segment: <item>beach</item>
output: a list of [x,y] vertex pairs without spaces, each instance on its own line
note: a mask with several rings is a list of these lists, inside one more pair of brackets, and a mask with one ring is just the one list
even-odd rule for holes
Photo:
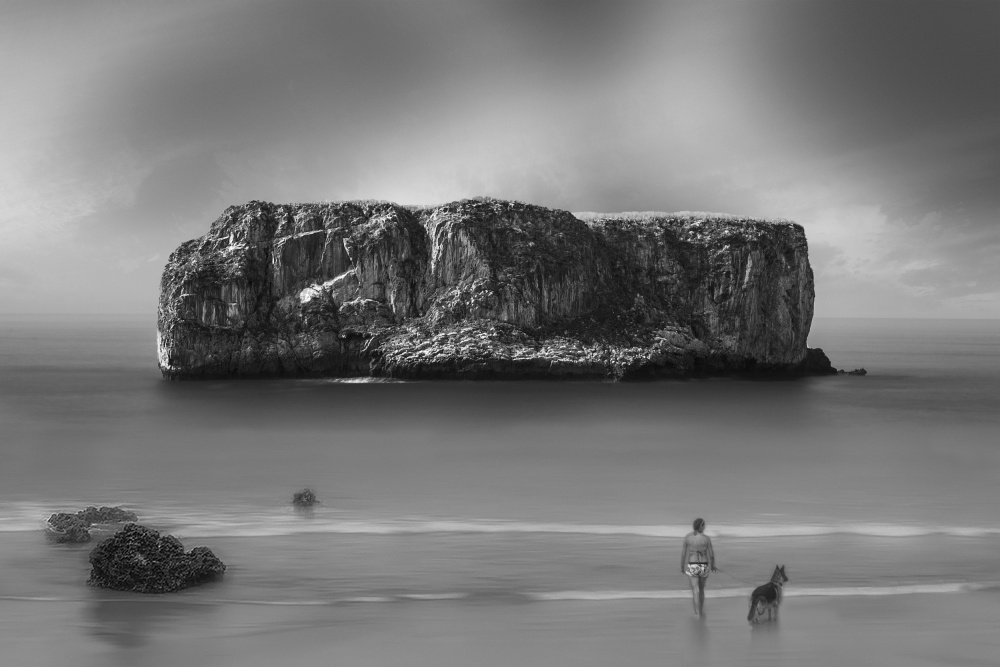
[[[316,606],[272,606],[189,602],[184,598],[169,600],[129,599],[99,595],[69,603],[1,600],[5,658],[9,665],[123,665],[147,667],[187,664],[251,667],[281,664],[293,667],[329,663],[364,666],[445,665],[503,666],[508,665],[792,665],[994,665],[1000,593],[995,591],[960,595],[908,595],[888,597],[792,598],[786,601],[779,623],[748,626],[743,601],[706,600],[707,619],[693,619],[687,600],[550,603],[525,606],[444,601],[386,605],[360,603]],[[55,624],[59,632],[39,633],[39,624]]]
[[[168,383],[159,378],[153,356],[155,329],[143,318],[7,318],[0,321],[0,413],[5,435],[0,485],[0,632],[6,665],[307,665],[321,661],[352,665],[764,665],[995,665],[1000,617],[999,507],[1000,337],[997,322],[818,320],[812,338],[840,367],[866,367],[870,374],[767,383],[730,380],[633,383],[349,383],[324,380]],[[121,504],[138,515],[140,523],[180,538],[186,549],[205,544],[229,566],[223,580],[174,594],[145,596],[87,587],[90,548],[114,529],[97,527],[90,545],[53,544],[42,529],[50,513]],[[704,516],[722,571],[709,577],[706,620],[693,619],[687,579],[680,574],[680,544],[695,517]],[[789,578],[779,623],[750,627],[745,617],[750,586],[766,582],[776,564],[785,564]],[[290,507],[292,492],[313,488],[321,503],[307,512]]]

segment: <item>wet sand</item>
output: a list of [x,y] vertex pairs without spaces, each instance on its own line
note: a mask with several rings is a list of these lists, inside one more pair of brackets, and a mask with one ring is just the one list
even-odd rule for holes
[[523,604],[442,601],[383,604],[296,605],[292,606],[198,602],[194,600],[106,595],[95,591],[89,600],[71,601],[0,600],[0,634],[4,639],[5,664],[162,667],[184,664],[242,667],[299,666],[330,664],[363,666],[464,665],[544,665],[548,667],[591,665],[837,665],[858,664],[899,665],[995,665],[1000,644],[996,632],[1000,618],[1000,591],[955,594],[785,599],[780,622],[752,627],[746,621],[743,600],[707,600],[707,619],[693,619],[688,601],[554,602]]

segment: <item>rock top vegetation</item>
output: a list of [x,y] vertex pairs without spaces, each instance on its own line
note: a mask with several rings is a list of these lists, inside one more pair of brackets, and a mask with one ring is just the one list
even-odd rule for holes
[[815,297],[804,228],[794,222],[705,213],[576,214],[513,201],[478,197],[427,208],[372,201],[280,205],[257,201],[226,209],[203,237],[184,243],[172,253],[162,276],[158,318],[158,363],[164,376],[171,379],[292,376],[472,379],[633,379],[722,375],[789,376],[836,373],[821,350],[806,347]]

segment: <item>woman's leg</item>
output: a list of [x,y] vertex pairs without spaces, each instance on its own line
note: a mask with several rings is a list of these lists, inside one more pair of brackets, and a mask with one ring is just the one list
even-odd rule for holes
[[708,577],[698,577],[698,600],[699,598],[698,608],[696,612],[699,616],[704,614],[705,585]]
[[702,586],[700,577],[694,576],[688,576],[692,592],[692,600],[695,616],[701,616],[701,608],[703,592],[699,596],[699,590]]

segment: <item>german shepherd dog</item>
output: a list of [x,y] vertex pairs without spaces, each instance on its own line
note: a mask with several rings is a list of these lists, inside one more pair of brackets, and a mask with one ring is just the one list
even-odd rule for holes
[[789,580],[785,573],[784,565],[775,567],[770,582],[756,588],[750,596],[750,603],[748,621],[752,623],[757,623],[766,611],[769,622],[772,618],[772,610],[774,620],[778,619],[778,608],[782,599],[782,585]]

